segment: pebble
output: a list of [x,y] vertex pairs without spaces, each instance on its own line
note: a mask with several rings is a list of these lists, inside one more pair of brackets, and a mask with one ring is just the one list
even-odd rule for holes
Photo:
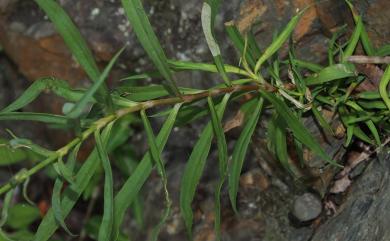
[[322,211],[322,204],[320,199],[315,195],[311,193],[304,193],[304,194],[296,198],[294,201],[292,213],[298,220],[302,222],[306,222],[314,219],[319,216]]

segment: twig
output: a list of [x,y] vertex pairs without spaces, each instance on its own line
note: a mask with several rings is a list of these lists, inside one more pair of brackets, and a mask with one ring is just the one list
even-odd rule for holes
[[173,97],[142,102],[137,103],[136,105],[117,110],[117,111],[110,115],[102,118],[96,121],[78,137],[74,139],[69,143],[56,151],[46,159],[30,169],[16,174],[5,184],[0,189],[0,195],[5,193],[17,185],[23,182],[28,178],[47,166],[53,163],[60,157],[66,156],[71,149],[88,138],[94,132],[103,128],[110,123],[128,114],[139,111],[143,109],[147,109],[159,106],[171,105],[179,103],[189,103],[201,99],[209,97],[215,97],[222,94],[238,92],[242,91],[246,92],[255,91],[261,88],[266,91],[274,92],[278,89],[266,83],[262,85],[234,85],[229,87],[214,89],[195,94],[183,95],[180,97]]
[[353,56],[349,56],[347,59],[348,62],[360,64],[390,64],[390,56],[381,57],[379,56],[370,56],[357,55]]

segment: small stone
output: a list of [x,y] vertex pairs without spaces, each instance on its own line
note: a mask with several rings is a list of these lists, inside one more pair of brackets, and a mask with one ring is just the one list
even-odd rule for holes
[[240,177],[240,186],[245,189],[258,189],[262,191],[265,191],[270,185],[270,183],[268,179],[261,171],[257,169],[254,169],[244,174]]
[[321,202],[319,198],[313,194],[309,193],[305,193],[294,200],[293,209],[292,213],[298,220],[302,222],[306,222],[314,219],[319,216],[322,210],[322,206]]

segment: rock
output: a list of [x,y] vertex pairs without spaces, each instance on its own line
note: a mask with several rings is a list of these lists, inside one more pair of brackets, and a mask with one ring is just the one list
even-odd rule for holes
[[298,220],[302,222],[306,222],[314,219],[320,215],[322,210],[322,204],[319,198],[315,195],[311,193],[304,193],[304,194],[295,199],[294,201],[292,213]]
[[256,190],[261,192],[262,191],[266,190],[270,185],[270,181],[269,181],[267,176],[263,174],[263,172],[259,169],[253,169],[242,175],[241,174],[240,181],[240,187],[249,191],[251,191]]
[[385,148],[369,165],[365,171],[351,187],[350,194],[336,217],[330,219],[324,224],[319,227],[313,237],[312,241],[320,241],[324,240],[331,241],[343,240],[350,241],[373,240],[390,240],[390,229],[387,227],[390,222],[390,150]]
[[355,1],[353,2],[358,11],[363,17],[363,21],[365,24],[368,34],[370,38],[373,42],[375,47],[380,47],[384,45],[389,43],[390,34],[390,30],[388,27],[390,24],[390,20],[388,16],[390,15],[390,1],[386,0],[367,0],[365,1]]

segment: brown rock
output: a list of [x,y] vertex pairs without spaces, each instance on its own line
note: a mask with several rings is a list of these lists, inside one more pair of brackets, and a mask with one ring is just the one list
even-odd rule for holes
[[240,186],[245,189],[258,189],[262,191],[266,190],[269,187],[270,183],[267,177],[264,175],[260,169],[254,169],[244,174],[240,177]]
[[314,0],[295,0],[294,3],[295,8],[301,10],[305,8],[306,7],[310,6],[304,14],[301,19],[294,31],[294,39],[297,41],[301,39],[301,38],[312,30],[312,26],[314,22],[317,18],[317,12],[314,3],[315,5]]
[[11,30],[4,23],[0,21],[0,43],[9,57],[17,64],[21,73],[31,80],[34,80],[46,76],[56,77],[62,79],[69,80],[72,85],[85,78],[85,75],[72,58],[70,53],[66,48],[61,38],[57,35],[45,37],[37,40],[33,38]]

